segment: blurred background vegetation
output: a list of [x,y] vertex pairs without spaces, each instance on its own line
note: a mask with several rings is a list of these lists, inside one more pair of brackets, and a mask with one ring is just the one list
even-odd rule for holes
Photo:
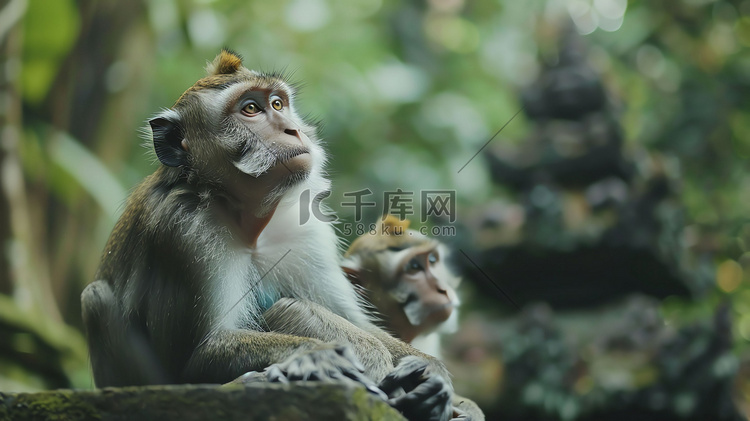
[[[244,55],[247,68],[285,71],[302,84],[298,108],[323,122],[321,133],[331,157],[329,168],[335,186],[328,202],[345,222],[354,222],[353,209],[340,206],[343,193],[370,189],[379,207],[365,216],[375,218],[385,191],[456,190],[458,235],[442,239],[465,251],[482,270],[465,262],[465,328],[446,342],[458,389],[478,401],[490,415],[520,419],[582,419],[625,409],[699,419],[734,419],[750,397],[750,176],[750,0],[572,0],[486,1],[298,0],[271,2],[192,0],[115,1],[101,0],[3,0],[0,11],[0,391],[35,390],[59,387],[92,388],[81,328],[79,294],[93,278],[100,254],[129,190],[156,167],[138,134],[149,116],[168,106],[203,73],[203,67],[225,45]],[[579,147],[576,139],[599,119],[612,131],[616,166],[629,169],[565,182],[550,167],[588,153],[600,163],[594,147]],[[607,101],[569,117],[533,108],[550,100],[543,92],[571,91],[574,105],[588,98],[581,82],[603,85]],[[567,34],[573,31],[586,78],[545,84],[544,74],[563,65]],[[473,160],[474,156],[524,105],[525,109]],[[621,246],[643,229],[643,246]],[[599,206],[594,195],[601,190],[615,201]],[[642,270],[619,276],[645,259],[651,263]],[[525,278],[531,267],[551,270]],[[591,261],[604,262],[588,271]]]

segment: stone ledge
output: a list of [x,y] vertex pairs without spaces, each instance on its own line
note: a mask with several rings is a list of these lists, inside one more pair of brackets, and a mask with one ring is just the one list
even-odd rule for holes
[[370,395],[364,388],[337,384],[311,383],[290,384],[259,384],[218,386],[214,385],[185,385],[109,388],[88,391],[58,390],[36,393],[0,393],[0,420],[72,420],[156,420],[160,421],[179,420],[333,420],[337,421],[360,420],[405,420],[400,414],[385,403]]

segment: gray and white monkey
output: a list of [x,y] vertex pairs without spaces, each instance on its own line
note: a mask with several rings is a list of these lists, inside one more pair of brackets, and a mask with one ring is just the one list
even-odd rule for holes
[[330,188],[323,172],[326,156],[317,139],[315,126],[299,117],[294,106],[294,88],[279,75],[247,70],[237,54],[224,49],[208,67],[208,75],[189,88],[172,106],[149,121],[155,153],[162,165],[134,190],[106,246],[96,278],[82,293],[83,318],[97,387],[170,383],[226,383],[248,372],[262,372],[269,381],[313,379],[363,383],[372,391],[385,393],[390,404],[411,419],[448,419],[462,414],[453,404],[453,388],[443,363],[388,335],[373,324],[361,306],[356,292],[341,270],[335,231],[329,223],[314,219],[299,225],[299,194],[308,188],[314,196]]

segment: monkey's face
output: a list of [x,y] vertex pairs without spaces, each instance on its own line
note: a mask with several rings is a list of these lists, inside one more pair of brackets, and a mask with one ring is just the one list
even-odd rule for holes
[[447,320],[452,313],[457,302],[457,297],[452,285],[457,283],[457,279],[448,271],[442,259],[441,247],[433,244],[428,247],[415,247],[406,250],[405,254],[399,252],[394,279],[401,280],[390,289],[389,294],[393,299],[399,302],[406,317],[413,326],[419,326],[427,330],[431,329]]
[[447,266],[444,258],[448,256],[448,248],[441,243],[425,236],[414,230],[407,229],[409,224],[389,215],[381,223],[380,229],[374,234],[368,233],[355,240],[346,253],[342,268],[349,279],[384,318],[387,325],[401,339],[409,342],[417,336],[436,329],[446,332],[453,330],[457,321],[456,310],[459,300],[455,290],[461,281]]
[[315,145],[307,134],[312,130],[297,117],[292,108],[290,91],[282,84],[278,83],[266,86],[255,81],[233,88],[235,97],[230,99],[224,124],[224,135],[222,140],[230,151],[234,154],[232,161],[234,166],[242,172],[253,177],[269,177],[275,180],[288,177],[295,179],[303,179],[311,171],[313,164],[312,154],[316,152]]
[[241,200],[251,200],[276,198],[290,187],[309,177],[311,173],[320,174],[326,156],[316,140],[316,129],[298,116],[293,105],[294,89],[279,76],[251,71],[242,66],[238,55],[223,50],[209,67],[209,75],[198,81],[181,96],[172,109],[165,111],[150,121],[156,154],[160,161],[167,166],[187,168],[201,180],[215,184],[223,184],[226,190]]

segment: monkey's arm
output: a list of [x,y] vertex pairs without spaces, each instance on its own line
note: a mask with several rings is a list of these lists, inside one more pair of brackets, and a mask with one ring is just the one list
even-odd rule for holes
[[376,338],[323,307],[311,302],[287,298],[282,298],[264,313],[264,318],[271,331],[310,338],[314,338],[325,342],[350,345],[356,357],[364,366],[366,375],[376,382],[381,381],[394,367],[388,349]]
[[226,383],[247,372],[254,371],[261,371],[273,364],[281,362],[300,352],[310,351],[322,346],[322,342],[314,339],[271,332],[260,332],[239,329],[235,330],[219,330],[211,334],[196,348],[189,360],[183,373],[183,381],[191,383]]
[[359,383],[363,385],[371,392],[386,397],[372,380],[361,373],[364,369],[350,350],[341,346],[324,343],[316,339],[271,332],[259,332],[248,330],[224,330],[212,334],[202,345],[198,347],[189,361],[182,380],[191,383],[226,383],[233,380],[239,383],[257,381],[259,375],[264,381],[285,382],[298,380],[337,381]]
[[291,380],[326,380],[349,381],[363,384],[370,391],[384,396],[371,379],[362,374],[364,369],[350,349],[323,342],[317,339],[274,332],[258,332],[250,330],[223,330],[211,334],[195,351],[189,361],[182,380],[189,383],[226,383],[234,379],[242,383],[245,379],[254,380],[255,376],[245,376],[245,374],[260,374],[268,381],[285,383]]
[[361,383],[371,392],[385,397],[374,382],[363,374],[364,368],[350,349],[342,346],[323,342],[319,339],[276,332],[261,332],[249,330],[222,330],[212,334],[197,348],[188,362],[183,381],[194,383],[226,383],[234,379],[237,383],[257,381],[259,375],[262,380],[274,382],[285,382],[298,380],[337,381]]

